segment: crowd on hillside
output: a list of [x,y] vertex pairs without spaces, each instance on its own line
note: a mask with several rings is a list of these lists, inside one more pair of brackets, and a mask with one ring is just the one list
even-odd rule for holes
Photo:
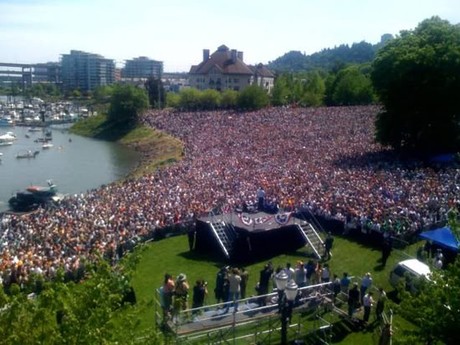
[[372,107],[290,108],[269,108],[247,113],[229,111],[193,112],[152,111],[143,117],[143,122],[181,139],[184,144],[184,159],[173,165],[142,177],[104,186],[66,199],[55,209],[40,209],[35,213],[26,216],[4,215],[0,223],[0,267],[4,282],[24,282],[31,272],[52,277],[59,266],[73,272],[81,266],[83,259],[92,259],[97,253],[104,252],[109,258],[116,258],[122,244],[147,235],[160,228],[192,219],[220,204],[232,208],[247,203],[257,204],[257,190],[262,187],[268,201],[285,210],[307,208],[316,215],[337,219],[349,223],[361,223],[378,230],[383,227],[399,232],[415,231],[428,226],[451,207],[459,203],[459,170],[454,167],[435,169],[424,166],[420,161],[402,161],[373,141],[375,116],[379,108]]

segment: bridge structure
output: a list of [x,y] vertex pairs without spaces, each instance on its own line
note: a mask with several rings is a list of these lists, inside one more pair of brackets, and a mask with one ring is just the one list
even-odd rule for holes
[[33,85],[33,83],[42,82],[54,83],[58,84],[60,81],[60,68],[59,63],[54,62],[33,64],[15,63],[10,63],[0,62],[0,84],[7,85],[11,85],[17,83],[24,89]]

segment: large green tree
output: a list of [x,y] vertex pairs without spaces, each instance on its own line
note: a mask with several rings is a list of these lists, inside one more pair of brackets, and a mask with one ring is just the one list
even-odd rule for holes
[[333,105],[363,105],[372,103],[374,99],[374,94],[371,81],[368,75],[365,74],[362,70],[362,66],[353,65],[342,69],[338,72],[332,84],[329,85],[333,88],[329,92],[331,95]]
[[165,107],[166,103],[166,94],[163,83],[160,79],[152,77],[147,79],[144,85],[147,91],[149,99],[150,105],[154,108],[160,109]]
[[111,99],[108,116],[111,122],[134,124],[137,123],[140,113],[148,108],[149,104],[148,98],[145,90],[131,85],[116,85],[114,88]]
[[292,74],[282,74],[276,79],[272,94],[272,104],[276,106],[280,106],[292,104],[297,104],[303,106],[318,106],[323,104],[325,92],[325,85],[324,80],[319,71],[315,70],[314,71]]
[[238,106],[242,109],[251,110],[255,110],[263,108],[269,105],[269,97],[264,89],[256,85],[251,85],[246,87],[239,93],[238,102]]
[[221,97],[221,93],[219,93],[219,91],[212,89],[206,89],[201,92],[199,100],[201,105],[200,108],[204,110],[214,110],[220,107]]
[[221,97],[221,102],[220,104],[222,108],[227,109],[232,109],[236,107],[238,99],[238,92],[234,90],[228,89],[224,91],[223,90]]
[[459,149],[460,117],[460,25],[452,25],[448,22],[437,17],[433,17],[422,22],[413,31],[402,31],[398,37],[388,42],[378,53],[373,63],[372,79],[374,87],[385,109],[378,115],[376,122],[376,138],[380,143],[398,148],[428,152],[450,151]]

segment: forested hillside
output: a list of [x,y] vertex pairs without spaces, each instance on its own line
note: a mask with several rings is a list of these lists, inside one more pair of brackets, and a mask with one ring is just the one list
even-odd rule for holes
[[291,51],[273,61],[269,62],[268,67],[274,71],[279,73],[284,72],[293,72],[308,71],[317,69],[321,69],[326,71],[337,70],[347,64],[359,64],[369,62],[373,60],[377,51],[389,40],[393,38],[391,34],[386,34],[381,37],[381,41],[377,44],[373,45],[364,41],[358,43],[354,43],[350,46],[347,44],[343,44],[337,47],[324,49],[319,52],[310,55],[306,55],[298,51]]

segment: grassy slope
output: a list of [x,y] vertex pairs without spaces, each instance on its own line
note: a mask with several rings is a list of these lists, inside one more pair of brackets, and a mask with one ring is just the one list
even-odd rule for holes
[[140,126],[130,127],[110,124],[104,115],[98,115],[78,122],[71,128],[71,132],[80,135],[111,141],[117,141],[121,143],[132,147],[141,152],[143,157],[142,161],[138,168],[130,174],[130,177],[137,177],[153,171],[159,167],[177,161],[181,159],[183,150],[182,143],[178,140],[161,132],[155,130],[144,126]]

